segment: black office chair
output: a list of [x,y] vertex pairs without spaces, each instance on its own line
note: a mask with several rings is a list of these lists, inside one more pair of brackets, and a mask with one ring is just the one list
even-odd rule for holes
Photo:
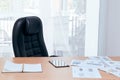
[[15,56],[16,57],[48,57],[48,53],[44,42],[43,34],[42,21],[40,20],[41,19],[35,16],[30,16],[28,17],[24,17],[17,20],[14,25],[13,29],[12,38],[13,48]]

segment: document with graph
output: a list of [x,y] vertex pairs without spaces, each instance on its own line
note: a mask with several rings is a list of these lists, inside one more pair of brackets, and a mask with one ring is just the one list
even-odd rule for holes
[[73,78],[101,78],[101,76],[98,70],[97,69],[97,68],[83,67],[73,66],[72,68],[72,72]]

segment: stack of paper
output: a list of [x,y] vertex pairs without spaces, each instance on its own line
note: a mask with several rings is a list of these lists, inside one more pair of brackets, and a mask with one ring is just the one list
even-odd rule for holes
[[113,61],[108,57],[106,56],[102,57],[104,56],[100,56],[98,57],[89,57],[89,59],[96,61],[96,60],[100,60],[101,62],[99,63],[102,63],[102,66],[99,66],[98,69],[102,70],[108,73],[110,73],[118,77],[120,77],[120,61]]
[[[73,66],[77,66],[82,67],[88,69],[88,67],[99,69],[104,71],[108,73],[110,73],[116,76],[120,77],[120,61],[112,61],[109,57],[105,56],[98,56],[96,57],[89,57],[88,59],[84,60],[72,60],[71,65]],[[88,72],[87,72],[83,74],[88,74]],[[77,73],[75,74],[77,74],[81,73],[79,72]]]
[[110,73],[118,77],[120,77],[120,62],[118,61],[109,61],[111,62],[107,61],[108,62],[104,62],[110,66],[105,66],[98,69],[105,71],[105,72]]
[[6,61],[6,63],[5,64],[2,72],[42,72],[42,69],[41,64],[20,64],[14,63],[10,61]]

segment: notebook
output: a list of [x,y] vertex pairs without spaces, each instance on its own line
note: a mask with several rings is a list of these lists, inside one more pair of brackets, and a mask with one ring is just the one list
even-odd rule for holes
[[42,72],[42,68],[41,64],[20,64],[14,63],[10,61],[6,61],[3,69],[2,72]]
[[41,64],[24,64],[23,72],[42,72],[42,69]]

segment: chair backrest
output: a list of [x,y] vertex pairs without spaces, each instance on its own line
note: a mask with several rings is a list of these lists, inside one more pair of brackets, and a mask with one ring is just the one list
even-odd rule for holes
[[47,57],[48,55],[48,54],[45,44],[43,36],[43,30],[42,21],[40,20],[41,19],[35,16],[27,16],[29,17],[24,17],[17,20],[14,25],[12,34],[12,38],[13,48],[15,56],[16,57]]

